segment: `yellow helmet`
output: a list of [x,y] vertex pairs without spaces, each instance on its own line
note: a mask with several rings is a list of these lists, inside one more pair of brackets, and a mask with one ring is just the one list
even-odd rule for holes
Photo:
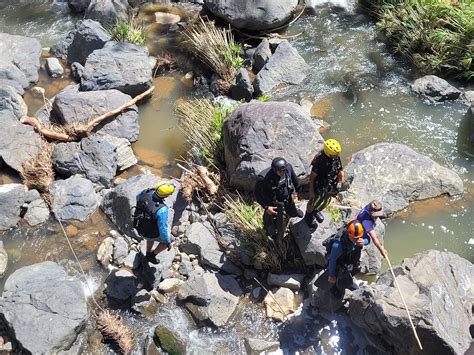
[[168,196],[172,194],[174,192],[175,188],[175,186],[168,180],[163,180],[159,182],[158,183],[155,188],[155,191],[158,196],[163,198]]
[[327,156],[331,157],[335,157],[338,156],[341,151],[341,147],[339,142],[337,140],[333,139],[329,139],[324,142],[324,152]]

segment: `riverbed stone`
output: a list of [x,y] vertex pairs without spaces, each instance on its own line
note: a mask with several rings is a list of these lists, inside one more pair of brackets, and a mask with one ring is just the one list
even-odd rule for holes
[[137,293],[137,282],[136,278],[133,273],[125,269],[117,269],[119,270],[114,270],[110,273],[105,281],[106,287],[105,292],[108,297],[115,300],[124,301],[131,300],[131,297]]
[[79,142],[58,143],[55,147],[52,156],[52,160],[54,168],[61,176],[67,177],[78,174],[83,176],[91,181],[110,188],[112,180],[115,176],[117,171],[117,154],[115,146],[111,145],[108,141],[99,135],[92,135],[83,139]]
[[237,1],[229,0],[204,0],[205,7],[216,16],[221,18],[230,23],[231,25],[240,29],[255,31],[267,30],[275,28],[284,24],[290,19],[293,12],[298,4],[298,0],[241,0]]
[[224,326],[232,315],[236,308],[242,291],[235,279],[231,276],[226,276],[219,273],[211,273],[207,272],[201,275],[191,275],[189,279],[179,288],[177,295],[177,299],[183,301],[188,302],[187,307],[198,321],[209,321],[217,327]]
[[67,275],[63,267],[51,261],[32,265],[18,269],[7,279],[0,303],[0,311],[4,325],[15,338],[21,348],[30,353],[37,354],[48,354],[68,349],[74,342],[79,333],[85,325],[88,317],[87,306],[87,301],[80,281]]
[[91,1],[92,0],[68,0],[68,5],[72,13],[83,13],[88,7]]
[[0,278],[3,278],[4,275],[8,265],[8,254],[4,247],[3,241],[0,241]]
[[20,218],[20,209],[24,202],[25,189],[24,185],[20,184],[5,184],[0,186],[0,230],[7,230],[15,226],[19,222]]
[[112,259],[114,263],[115,264],[119,266],[123,264],[129,253],[129,246],[126,240],[121,236],[120,236],[116,238],[115,239],[113,246],[113,257]]
[[314,283],[325,271],[323,268],[322,270],[316,271],[314,275],[308,284],[308,287],[310,302],[313,307],[331,312],[335,312],[344,307],[344,297],[335,297],[329,289],[325,289],[315,286]]
[[154,334],[158,341],[158,345],[168,354],[186,354],[186,340],[181,338],[177,332],[173,329],[169,329],[166,325],[159,325],[154,329]]
[[42,198],[37,198],[29,203],[27,209],[26,213],[24,216],[24,218],[30,226],[35,226],[45,222],[49,219],[50,214],[50,210],[45,202]]
[[323,139],[318,131],[317,127],[311,118],[299,105],[288,102],[252,102],[239,106],[224,123],[223,134],[227,171],[231,185],[249,191],[253,190],[257,176],[260,172],[269,167],[273,158],[281,156],[291,163],[297,176],[301,179],[309,175],[310,171],[309,164],[315,152],[322,147]]
[[[417,254],[411,258],[404,259],[402,263],[393,269],[408,307],[425,353],[464,354],[471,344],[471,335],[469,331],[472,323],[472,302],[474,294],[474,264],[452,253],[429,250]],[[395,286],[390,272],[386,272],[372,285],[364,286],[353,292],[349,305],[349,314],[353,322],[371,336],[372,344],[380,350],[396,354],[418,354],[417,345],[404,306]]]
[[267,317],[279,321],[284,321],[285,317],[292,313],[296,311],[298,305],[297,299],[294,293],[290,289],[285,287],[282,287],[273,292],[271,290],[265,297],[264,301],[266,308],[266,313]]
[[136,164],[138,161],[131,147],[131,143],[127,139],[115,137],[108,134],[101,134],[103,140],[109,143],[114,146],[116,151],[117,157],[117,171],[123,171]]
[[411,84],[411,89],[418,95],[428,101],[433,102],[439,102],[449,100],[453,100],[457,99],[461,95],[461,91],[451,85],[445,80],[434,75],[427,75],[423,77],[416,79],[412,85]]
[[[163,178],[150,174],[142,174],[133,177],[111,189],[104,197],[101,203],[101,210],[107,215],[120,231],[130,237],[141,238],[134,232],[132,216],[134,208],[136,204],[136,195],[145,189],[154,187]],[[176,202],[180,184],[175,180],[171,180],[176,187],[175,192],[164,200],[169,209],[169,225],[172,225],[175,203]]]
[[252,355],[258,355],[262,353],[262,352],[266,354],[269,352],[271,352],[275,351],[279,349],[280,343],[277,341],[267,341],[262,339],[254,338],[245,338],[244,340],[247,353],[247,354]]
[[240,100],[251,101],[254,90],[253,86],[246,68],[241,68],[238,72],[231,87],[230,91],[230,95],[232,99],[236,100]]
[[309,66],[305,61],[298,53],[296,49],[286,40],[285,40],[280,43],[272,56],[268,60],[262,69],[258,73],[253,83],[256,95],[258,96],[270,93],[274,89],[278,88],[285,85],[295,85],[299,84],[308,76]]
[[405,145],[396,143],[378,143],[355,153],[345,169],[344,191],[341,195],[345,204],[358,207],[362,207],[375,199],[382,201],[385,216],[392,214],[407,207],[410,202],[432,198],[445,194],[452,196],[463,193],[463,182],[457,173],[439,165],[429,157],[421,155]]
[[13,80],[19,83],[24,89],[38,80],[38,71],[40,67],[41,45],[37,39],[4,33],[0,33],[0,79],[4,79]]
[[158,287],[159,290],[165,293],[167,293],[175,291],[185,282],[177,278],[168,278],[160,282],[160,283]]
[[269,43],[268,39],[264,38],[255,50],[255,52],[253,55],[253,68],[257,74],[262,68],[263,68],[268,61],[272,54]]
[[151,315],[155,314],[158,308],[158,304],[154,297],[146,290],[142,289],[135,294],[132,299],[132,309],[137,312],[147,317],[151,316]]
[[50,184],[49,191],[53,199],[51,209],[57,218],[64,220],[68,220],[72,219],[84,221],[95,211],[98,206],[98,198],[95,192],[92,182],[78,175],[76,175],[64,180],[57,180]]
[[22,97],[22,95],[14,85],[8,85],[5,79],[0,85],[0,119],[6,119],[19,120],[24,117],[27,113],[27,106]]
[[106,43],[111,40],[110,34],[106,30],[99,22],[89,19],[78,21],[75,27],[73,34],[73,39],[67,50],[67,62],[72,63],[77,62],[84,66],[86,60],[91,53],[97,49],[103,48]]
[[268,285],[273,286],[285,287],[290,289],[294,291],[298,291],[301,287],[301,284],[305,276],[304,274],[294,274],[290,275],[280,274],[275,274],[270,272],[267,277],[267,281]]
[[61,77],[64,73],[64,70],[60,62],[57,58],[51,57],[50,58],[46,58],[46,68],[48,72],[49,75],[53,78]]
[[102,49],[95,50],[87,59],[84,66],[84,71],[81,80],[80,91],[92,91],[116,89],[133,97],[142,93],[151,87],[153,83],[152,76],[152,69],[150,65],[148,48],[129,43],[117,42],[110,41],[106,43]]
[[121,20],[128,20],[128,10],[129,6],[127,0],[91,0],[90,3],[85,12],[85,18],[98,21],[105,26],[111,26]]
[[102,241],[98,249],[97,254],[97,259],[102,266],[106,267],[111,264],[112,260],[113,260],[114,246],[114,238],[113,238],[109,236]]
[[[18,95],[23,96],[24,92],[24,90],[22,86],[16,81],[8,79],[0,79],[0,88],[8,86],[14,89]],[[5,95],[3,94],[0,96],[4,97]]]
[[[129,95],[124,94],[117,90],[106,90],[95,92],[77,92],[73,90],[62,90],[55,98],[53,105],[53,113],[62,124],[85,124],[94,118],[117,108],[131,99]],[[135,104],[113,118],[105,121],[92,130],[97,133],[106,134],[120,138],[124,138],[131,142],[137,141],[139,133],[138,110]]]

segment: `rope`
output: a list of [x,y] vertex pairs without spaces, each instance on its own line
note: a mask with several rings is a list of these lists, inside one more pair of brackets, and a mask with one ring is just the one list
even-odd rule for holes
[[86,275],[73,248],[69,238],[66,232],[60,219],[55,215],[54,215],[60,226],[70,248],[83,276],[84,280],[85,283],[91,295],[91,298],[95,304],[101,311],[105,312],[105,311],[98,303],[95,299],[93,295],[93,292],[88,283]]

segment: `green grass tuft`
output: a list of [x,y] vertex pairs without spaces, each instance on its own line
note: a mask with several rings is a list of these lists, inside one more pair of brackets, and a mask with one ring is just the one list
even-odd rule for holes
[[120,42],[127,42],[142,46],[146,44],[147,40],[145,32],[143,23],[136,18],[132,18],[129,20],[120,20],[113,26],[112,26],[107,29],[111,36],[112,40]]

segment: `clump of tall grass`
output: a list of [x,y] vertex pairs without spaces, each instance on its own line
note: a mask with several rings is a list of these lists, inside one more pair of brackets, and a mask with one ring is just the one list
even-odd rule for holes
[[255,264],[259,264],[263,269],[276,270],[280,270],[282,265],[282,261],[279,254],[275,249],[275,245],[269,242],[264,229],[262,216],[264,211],[259,205],[246,202],[241,196],[234,198],[227,195],[224,198],[224,211],[229,222],[237,228],[243,247],[250,250]]
[[147,40],[144,26],[142,21],[135,17],[131,17],[127,20],[118,20],[115,25],[111,26],[107,30],[111,36],[112,40],[120,42],[127,42],[132,43],[138,45],[145,45]]
[[184,44],[188,49],[192,53],[204,64],[216,73],[220,77],[219,86],[222,93],[227,93],[237,72],[243,65],[242,48],[235,40],[230,29],[224,29],[216,27],[213,21],[209,21],[205,22],[202,18],[194,24],[189,26],[184,33],[185,39]]
[[415,66],[425,73],[434,74],[447,74],[468,79],[474,78],[474,9],[473,2],[469,0],[463,1],[431,0],[368,0],[369,4],[379,20],[376,26],[386,34],[389,43],[395,52],[411,60]]
[[175,106],[175,110],[180,119],[179,124],[180,129],[184,132],[188,149],[195,147],[208,166],[215,166],[219,167],[224,165],[224,148],[222,136],[222,129],[225,118],[233,111],[234,107],[227,108],[219,104],[213,104],[209,99],[197,99],[191,100],[179,101]]

